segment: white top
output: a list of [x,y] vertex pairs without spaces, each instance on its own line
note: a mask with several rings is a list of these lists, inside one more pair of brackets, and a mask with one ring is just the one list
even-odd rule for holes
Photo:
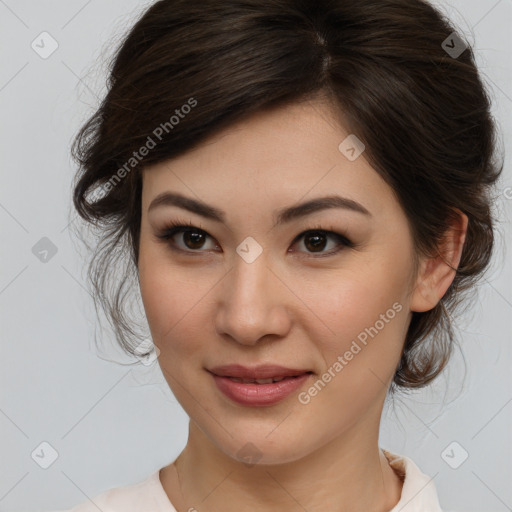
[[[159,478],[159,470],[156,470],[145,480],[135,484],[119,487],[105,491],[93,499],[94,503],[90,501],[80,504],[69,510],[55,512],[98,512],[98,508],[103,512],[176,512],[175,508],[170,501],[164,490]],[[432,479],[421,472],[412,460],[407,457],[393,454],[387,451],[383,450],[391,466],[399,475],[404,477],[401,499],[390,512],[442,512],[439,504],[435,485]]]

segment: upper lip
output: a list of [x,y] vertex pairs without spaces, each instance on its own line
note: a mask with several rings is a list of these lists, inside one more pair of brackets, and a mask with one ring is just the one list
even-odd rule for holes
[[227,365],[217,366],[207,370],[216,375],[221,376],[232,377],[246,379],[260,379],[284,377],[295,376],[301,375],[307,373],[312,373],[312,370],[289,368],[277,365],[261,365],[252,367],[248,367],[237,364],[231,364]]

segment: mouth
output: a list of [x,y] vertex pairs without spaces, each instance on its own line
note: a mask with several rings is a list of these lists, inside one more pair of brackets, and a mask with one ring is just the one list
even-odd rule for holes
[[[267,384],[279,382],[286,379],[295,379],[301,376],[297,375],[295,376],[281,376],[263,379],[245,379],[234,377],[228,376],[224,376],[234,382],[239,382],[247,384]],[[311,372],[305,372],[303,375],[306,373],[313,373]]]
[[313,374],[312,370],[306,369],[288,368],[283,366],[267,364],[254,367],[248,367],[237,364],[231,364],[213,367],[207,371],[217,376],[230,378],[236,382],[266,384],[280,381],[287,378],[295,378],[307,374]]
[[275,404],[281,401],[304,385],[304,384],[314,372],[310,370],[286,368],[281,366],[271,365],[266,365],[250,368],[239,365],[225,365],[207,370],[212,376],[218,389],[231,400],[239,404],[247,406],[267,406]]

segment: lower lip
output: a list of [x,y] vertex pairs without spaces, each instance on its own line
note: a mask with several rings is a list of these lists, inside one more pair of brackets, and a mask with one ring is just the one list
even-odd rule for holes
[[212,374],[218,389],[222,392],[229,398],[238,404],[252,406],[264,406],[276,404],[300,388],[309,378],[312,374],[305,374],[291,378],[286,378],[278,382],[266,384],[236,382],[227,377],[223,377]]

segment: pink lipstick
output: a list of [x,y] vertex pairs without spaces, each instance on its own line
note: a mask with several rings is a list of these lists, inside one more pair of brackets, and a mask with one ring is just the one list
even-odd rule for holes
[[294,369],[276,365],[262,365],[250,368],[235,364],[215,367],[209,370],[219,390],[236,403],[248,406],[266,406],[276,404],[300,388],[309,379],[313,372],[306,369]]

